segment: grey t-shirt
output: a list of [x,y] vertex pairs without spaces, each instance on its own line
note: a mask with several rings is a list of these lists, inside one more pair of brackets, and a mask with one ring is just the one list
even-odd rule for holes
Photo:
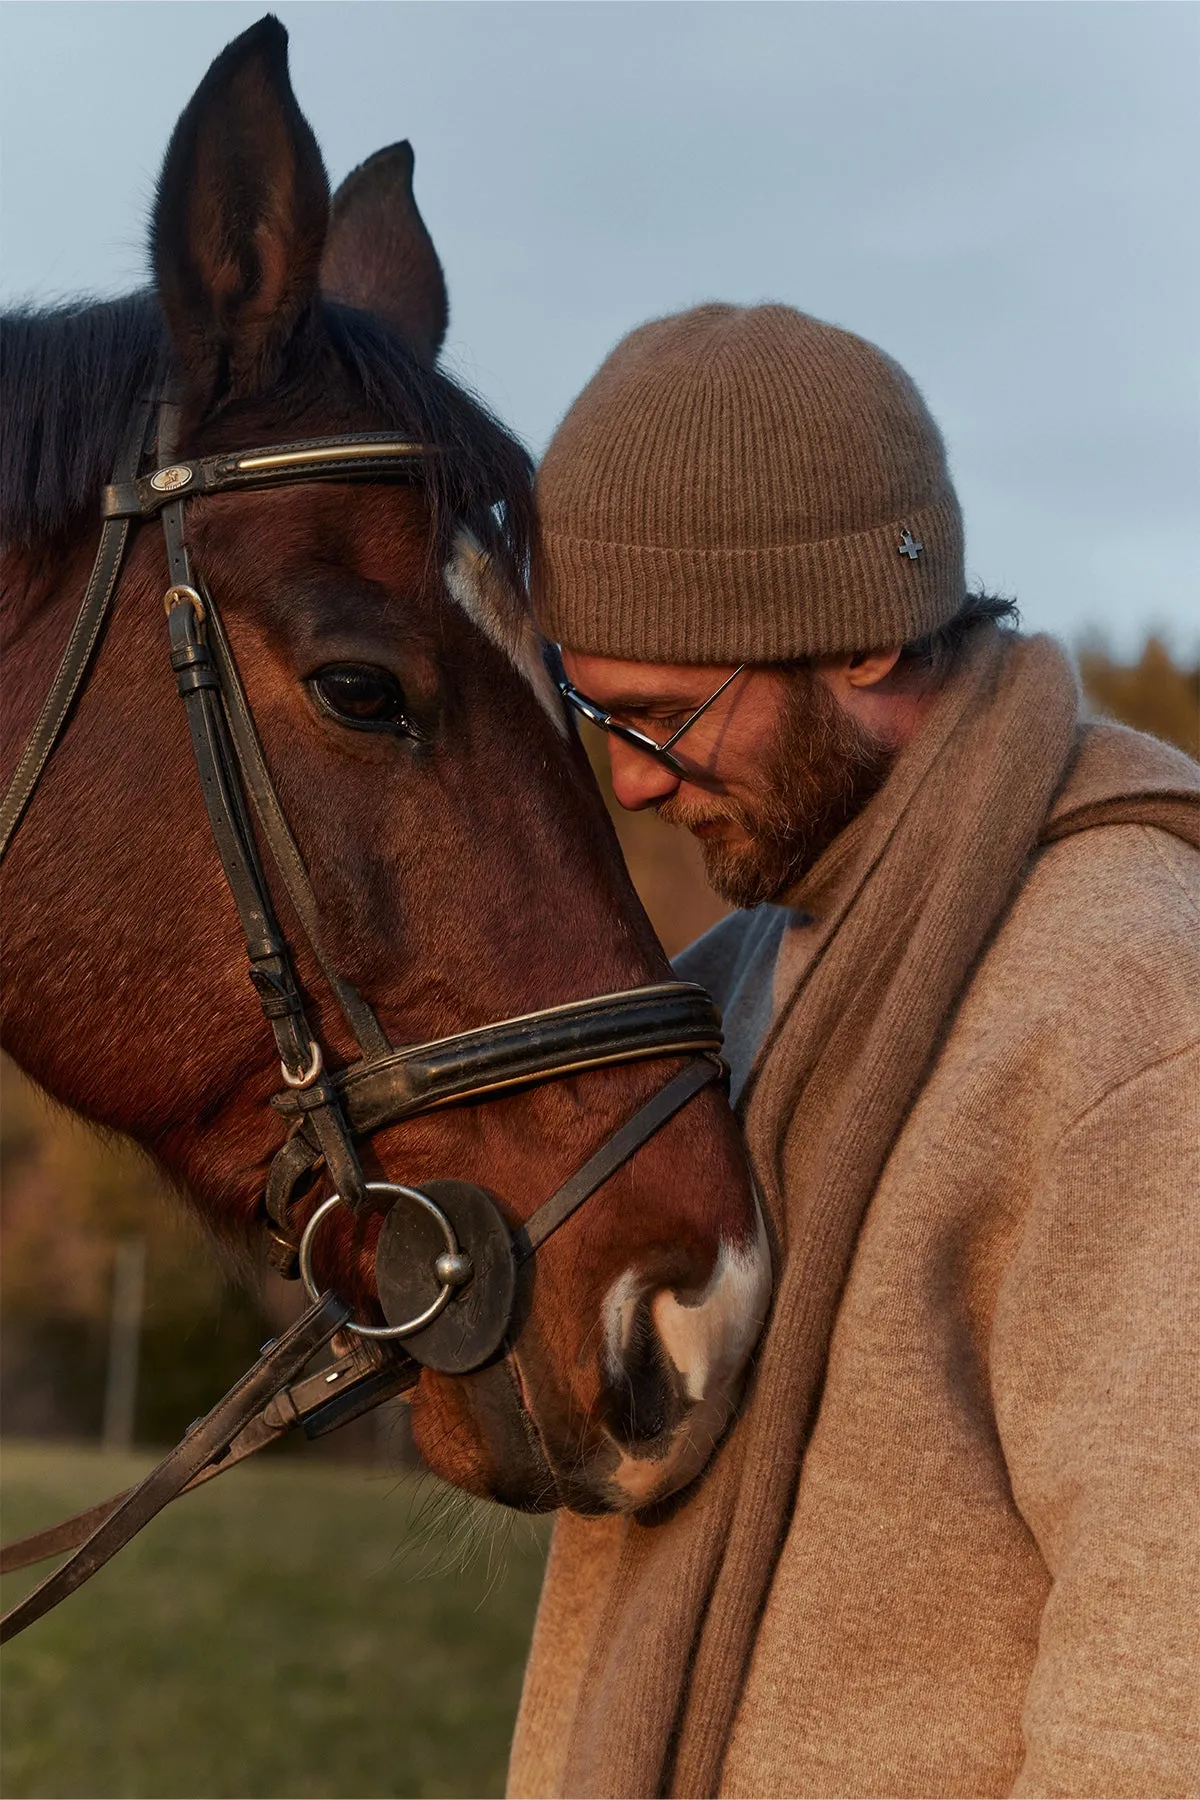
[[805,914],[783,906],[766,904],[727,916],[676,957],[673,968],[680,979],[697,982],[710,991],[723,1013],[725,1040],[723,1054],[731,1069],[730,1100],[736,1108],[758,1051],[766,1034],[774,1008],[775,968],[780,947],[787,928],[808,922]]

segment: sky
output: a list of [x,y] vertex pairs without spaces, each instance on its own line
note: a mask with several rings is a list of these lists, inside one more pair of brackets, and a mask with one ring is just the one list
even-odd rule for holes
[[[417,152],[416,193],[449,277],[452,317],[445,361],[539,453],[568,405],[615,342],[637,322],[710,299],[785,301],[877,341],[911,371],[943,428],[966,517],[969,574],[1019,601],[1027,625],[1077,642],[1098,631],[1126,655],[1153,629],[1189,657],[1200,648],[1200,488],[1197,457],[1200,222],[1200,9],[1170,0],[656,0],[482,0],[303,0],[275,7],[291,33],[293,81],[335,182],[377,147],[407,136]],[[0,0],[0,297],[6,303],[121,292],[145,280],[145,217],[170,129],[212,56],[264,9],[238,0]]]

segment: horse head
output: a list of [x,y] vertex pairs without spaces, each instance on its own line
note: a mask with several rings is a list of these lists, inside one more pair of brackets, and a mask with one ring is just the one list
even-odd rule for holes
[[[268,768],[319,906],[324,950],[392,1045],[423,1044],[520,1014],[669,980],[669,968],[630,886],[604,809],[545,667],[522,594],[532,520],[528,460],[507,433],[435,364],[448,317],[442,271],[411,194],[412,154],[400,145],[365,162],[331,201],[320,152],[289,85],[283,27],[265,18],[218,56],[179,121],[166,154],[152,220],[154,291],[111,303],[15,317],[6,327],[6,769],[35,718],[95,550],[97,500],[139,397],[170,382],[177,401],[174,457],[185,462],[260,446],[385,432],[425,448],[411,481],[328,479],[199,495],[187,504],[187,548],[222,613]],[[264,1239],[263,1189],[283,1136],[277,1055],[246,981],[244,947],[209,827],[168,660],[162,601],[169,580],[162,535],[134,521],[110,619],[93,670],[6,863],[5,1047],[54,1097],[146,1146],[224,1242],[252,1261]],[[411,1396],[415,1440],[429,1466],[462,1487],[527,1508],[633,1509],[681,1486],[701,1469],[730,1416],[766,1309],[770,1262],[733,1115],[709,1085],[648,1139],[521,1269],[509,1334],[484,1366],[457,1376],[425,1368]],[[513,1231],[684,1064],[680,1055],[587,1068],[389,1122],[357,1146],[366,1178],[418,1188],[448,1177],[487,1189]],[[384,1217],[336,1210],[312,1244],[317,1276],[378,1323],[374,1252]],[[358,1052],[284,888],[268,876],[307,1016],[334,1072]],[[292,1207],[297,1234],[327,1191],[319,1172]]]

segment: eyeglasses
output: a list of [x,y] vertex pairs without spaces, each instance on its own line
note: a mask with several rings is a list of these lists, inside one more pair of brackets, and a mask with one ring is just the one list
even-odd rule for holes
[[646,733],[623,723],[575,688],[560,667],[557,682],[564,701],[591,724],[635,748],[664,766],[677,777],[687,779],[696,773],[672,753],[673,746],[684,736],[748,665],[739,665],[695,711],[661,744]]

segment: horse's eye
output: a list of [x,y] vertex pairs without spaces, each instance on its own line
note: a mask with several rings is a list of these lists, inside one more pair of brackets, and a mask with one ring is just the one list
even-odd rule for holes
[[311,677],[310,686],[321,708],[346,726],[366,730],[388,730],[415,737],[420,735],[408,718],[403,690],[391,671],[372,665],[356,664],[337,664],[324,667]]

